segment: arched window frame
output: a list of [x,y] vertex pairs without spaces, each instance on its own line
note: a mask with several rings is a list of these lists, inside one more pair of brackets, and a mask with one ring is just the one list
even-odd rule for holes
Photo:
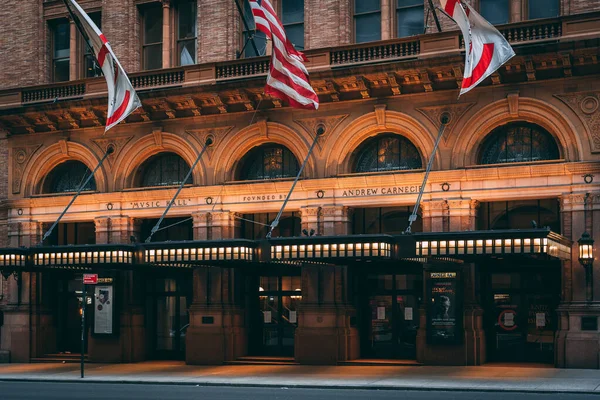
[[[423,168],[423,160],[419,150],[414,143],[404,136],[392,133],[383,133],[373,137],[369,138],[359,145],[355,153],[351,167],[352,173],[371,173],[395,171],[403,171],[421,169]],[[380,152],[380,148],[383,141],[390,139],[398,139],[398,162],[397,166],[391,167],[379,167],[380,162],[378,155]],[[374,156],[377,164],[376,168],[365,170],[360,167],[362,158],[367,156],[366,152],[372,147],[376,147]],[[412,155],[407,161],[405,156]]]
[[[182,180],[189,171],[190,167],[186,161],[179,155],[173,152],[161,152],[150,157],[142,163],[138,169],[135,187],[163,187],[180,185]],[[170,159],[177,160],[177,179],[168,179],[168,177],[163,177],[163,175],[167,170],[163,164],[168,162]],[[154,167],[159,175],[155,182],[149,182],[149,177],[150,170]],[[186,183],[186,185],[193,185],[193,180],[191,174]]]
[[[293,153],[285,146],[273,143],[268,143],[251,149],[243,158],[238,171],[237,176],[237,180],[262,180],[287,179],[295,177],[299,170],[299,164],[297,159]],[[281,162],[280,173],[268,173],[265,169],[269,158],[276,157],[278,155],[273,155],[268,152],[274,150],[281,150]],[[255,175],[251,175],[254,169],[259,168],[256,163],[260,163],[261,170]]]
[[[82,162],[77,160],[68,160],[57,165],[48,173],[44,179],[42,187],[42,193],[47,194],[68,193],[72,193],[77,191],[80,186],[91,172],[88,166]],[[93,177],[81,191],[96,191],[97,189],[96,183]],[[63,181],[61,185],[66,187],[66,189],[58,189],[59,181]]]
[[[506,164],[515,163],[559,160],[561,156],[561,150],[559,144],[553,135],[539,125],[523,122],[514,122],[497,127],[488,134],[483,141],[479,151],[478,162],[479,165]],[[512,153],[518,150],[518,146],[523,147],[528,145],[529,151],[529,157],[516,158],[510,155],[509,144],[513,147]],[[521,142],[520,144],[514,142],[515,136],[517,134],[523,135],[523,139],[527,137],[527,130],[529,134],[529,143]],[[493,151],[493,146],[500,147],[499,154],[492,159],[489,153]],[[501,153],[506,154],[501,160],[500,156]],[[539,155],[534,154],[535,151],[540,151]],[[521,149],[521,153],[528,152]],[[544,154],[540,154],[543,149]]]

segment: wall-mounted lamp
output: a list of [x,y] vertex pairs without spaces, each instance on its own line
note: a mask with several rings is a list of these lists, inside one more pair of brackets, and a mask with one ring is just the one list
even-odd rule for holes
[[578,241],[579,253],[579,260],[580,264],[584,267],[586,274],[586,300],[589,302],[593,301],[593,266],[594,258],[593,249],[594,241],[588,232],[584,232],[581,237]]

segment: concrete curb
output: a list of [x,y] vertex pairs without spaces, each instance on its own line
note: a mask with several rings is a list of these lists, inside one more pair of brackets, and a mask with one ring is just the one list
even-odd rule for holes
[[104,380],[96,378],[70,378],[64,379],[40,378],[0,377],[0,382],[28,382],[51,383],[100,384],[121,384],[186,386],[227,387],[272,388],[336,390],[381,390],[416,391],[431,392],[435,391],[450,392],[513,393],[564,394],[581,394],[596,395],[600,396],[600,391],[580,390],[573,390],[534,388],[490,388],[470,386],[460,387],[450,387],[430,385],[426,387],[420,386],[398,385],[399,386],[381,385],[357,385],[353,386],[345,385],[291,384],[280,384],[264,383],[260,384],[244,383],[235,383],[199,382],[188,381],[166,382],[147,380]]

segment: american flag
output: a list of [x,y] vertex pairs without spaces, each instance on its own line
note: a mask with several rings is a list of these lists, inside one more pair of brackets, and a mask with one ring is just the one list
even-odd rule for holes
[[283,100],[287,100],[291,107],[310,109],[317,109],[319,105],[319,99],[309,82],[308,73],[303,62],[307,60],[303,53],[296,50],[292,43],[288,40],[282,24],[269,0],[249,0],[257,30],[262,32],[273,41],[273,49],[268,77],[264,93]]

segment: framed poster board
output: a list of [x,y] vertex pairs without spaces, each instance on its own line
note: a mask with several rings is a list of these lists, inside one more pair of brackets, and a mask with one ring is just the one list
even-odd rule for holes
[[117,321],[118,312],[115,300],[115,292],[112,278],[99,278],[99,283],[93,287],[94,310],[93,315],[93,326],[92,335],[116,335],[118,332],[118,319]]
[[433,344],[460,344],[462,341],[462,316],[463,312],[460,273],[457,271],[427,271],[427,298],[428,302],[427,317],[427,335],[428,343]]

